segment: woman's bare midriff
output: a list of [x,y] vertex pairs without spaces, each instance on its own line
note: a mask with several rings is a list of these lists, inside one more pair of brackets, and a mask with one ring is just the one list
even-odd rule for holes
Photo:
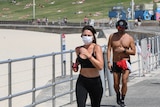
[[95,68],[81,68],[80,73],[82,75],[85,77],[90,77],[88,78],[97,77],[99,76],[99,70],[98,70]]

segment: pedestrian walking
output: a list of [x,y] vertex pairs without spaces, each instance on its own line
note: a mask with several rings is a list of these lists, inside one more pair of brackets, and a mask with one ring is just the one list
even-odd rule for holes
[[[135,55],[136,50],[134,40],[130,35],[125,32],[126,29],[128,28],[127,23],[125,20],[120,20],[116,22],[116,27],[118,31],[110,35],[109,38],[107,52],[108,65],[108,69],[113,73],[114,81],[114,89],[116,93],[117,100],[117,104],[121,106],[121,107],[125,107],[126,106],[125,102],[124,102],[127,91],[127,83],[129,75],[131,72],[131,68],[130,55]],[[122,87],[120,87],[120,80],[122,80]],[[113,57],[111,59],[111,53],[113,53]],[[112,59],[112,64],[111,62]]]
[[[84,45],[76,47],[75,49],[77,57],[75,62],[72,67],[74,71],[75,72],[79,71],[80,73],[76,83],[76,91],[77,107],[86,107],[86,102],[88,94],[89,95],[91,103],[91,107],[100,107],[100,105],[102,97],[103,92],[102,81],[101,82],[99,71],[103,69],[104,62],[103,61],[103,55],[101,47],[96,43],[96,36],[95,38],[96,31],[92,26],[88,25],[87,25],[83,27],[82,31],[81,38],[84,43]],[[81,66],[79,70],[78,68],[79,64]]]

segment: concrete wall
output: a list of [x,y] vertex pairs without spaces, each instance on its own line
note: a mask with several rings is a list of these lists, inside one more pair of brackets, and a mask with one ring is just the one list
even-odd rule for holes
[[[68,34],[77,33],[81,33],[82,27],[84,26],[53,26],[39,25],[21,25],[7,24],[0,24],[0,29],[15,29],[22,30],[35,31],[44,32],[53,33],[57,33],[59,34],[64,33]],[[102,28],[96,27],[95,28],[97,32],[102,31]]]

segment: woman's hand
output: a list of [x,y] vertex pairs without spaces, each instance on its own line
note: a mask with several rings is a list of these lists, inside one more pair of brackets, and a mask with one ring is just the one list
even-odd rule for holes
[[87,58],[90,58],[91,56],[91,55],[88,51],[87,49],[82,47],[81,49],[80,47],[80,53],[84,55],[86,59]]
[[77,63],[72,63],[72,69],[74,72],[78,72],[79,68]]

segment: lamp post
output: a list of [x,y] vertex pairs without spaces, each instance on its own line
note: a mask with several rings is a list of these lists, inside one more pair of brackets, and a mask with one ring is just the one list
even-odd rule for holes
[[134,0],[132,0],[131,4],[132,16],[132,21],[134,18],[134,4],[135,6]]
[[35,5],[35,0],[33,0],[33,19],[35,19],[35,7],[36,3]]

